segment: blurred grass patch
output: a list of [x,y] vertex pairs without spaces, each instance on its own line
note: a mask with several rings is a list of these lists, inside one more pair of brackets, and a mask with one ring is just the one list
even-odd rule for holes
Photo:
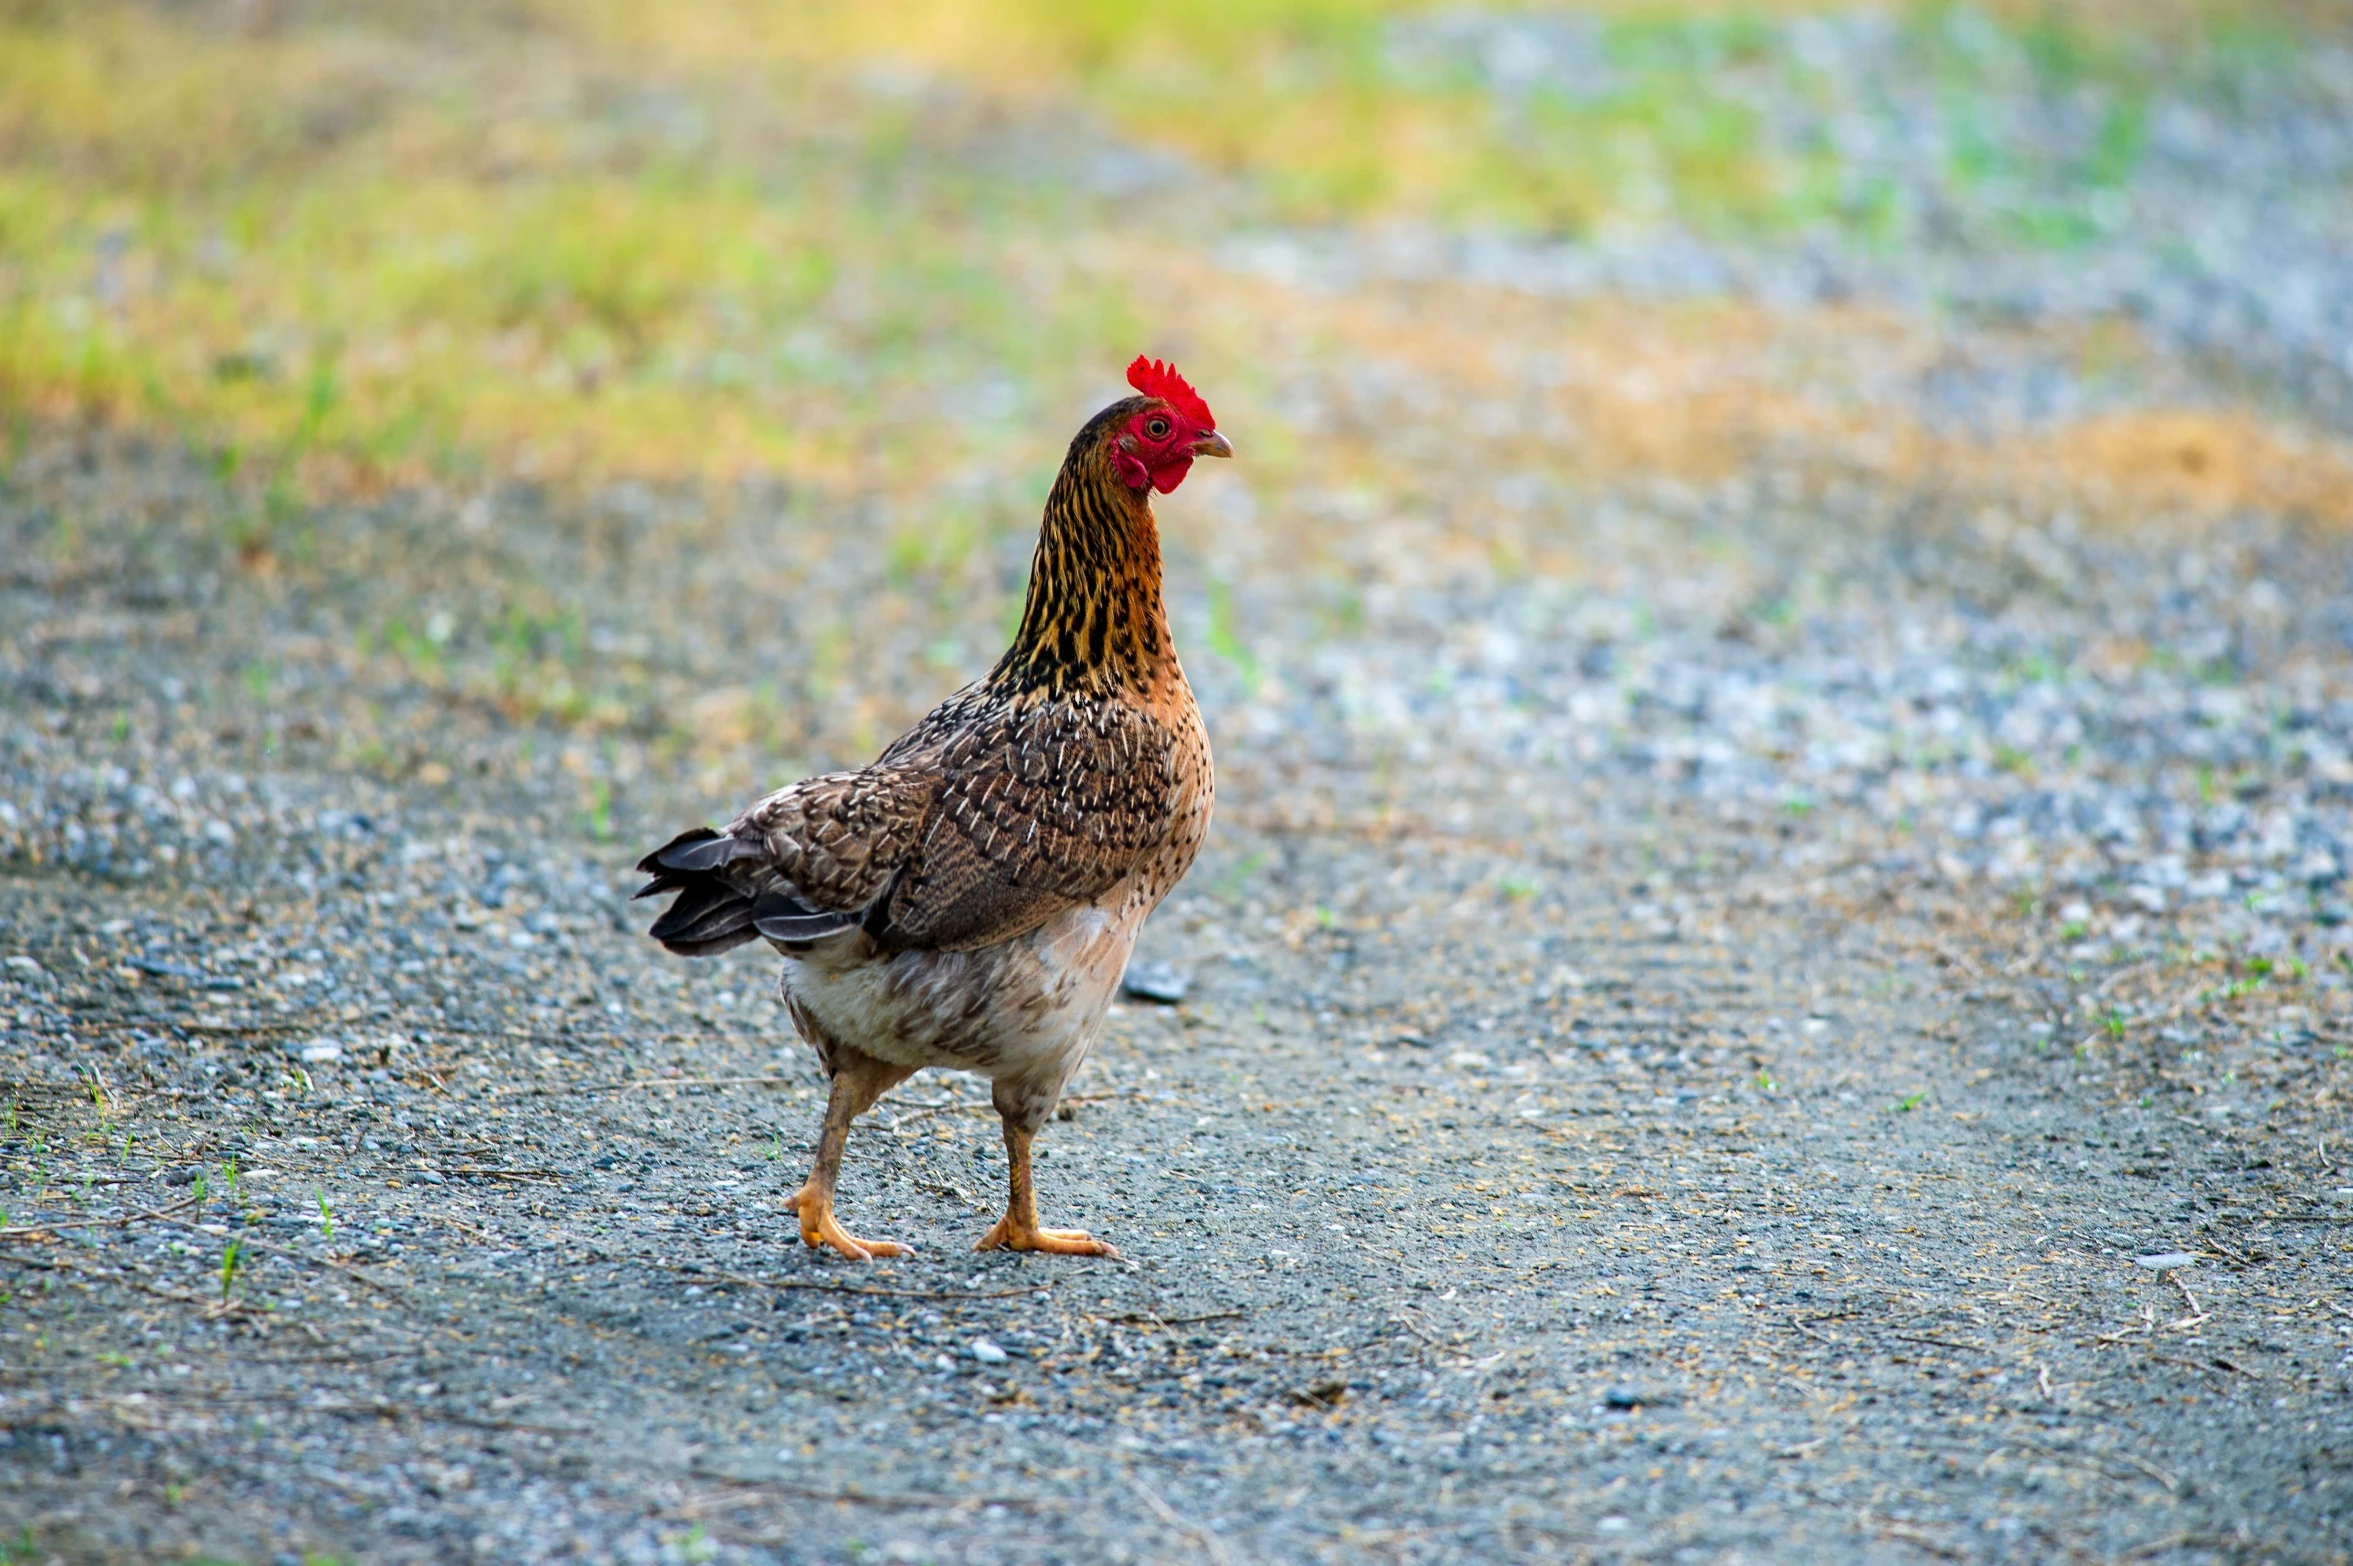
[[[2138,156],[2144,96],[2154,82],[2212,82],[2289,57],[2326,8],[2290,0],[1912,0],[1880,5],[1829,5],[1791,0],[1592,0],[1577,6],[1519,3],[1475,7],[1394,0],[1203,0],[1175,9],[1108,0],[906,0],[888,7],[773,8],[759,0],[715,0],[655,10],[617,0],[545,1],[543,13],[589,27],[615,48],[704,72],[752,57],[816,69],[851,61],[896,61],[911,82],[944,78],[1032,108],[1064,113],[1250,183],[1269,218],[1313,224],[1403,213],[1444,223],[1573,236],[1668,219],[1703,232],[1789,232],[1822,223],[1869,228],[1878,193],[1835,145],[1783,136],[1759,108],[1758,80],[1768,74],[1814,85],[1822,98],[1869,99],[1872,82],[1830,78],[1871,68],[1808,50],[1791,19],[1880,17],[1964,110],[1971,95],[2024,86],[2052,96],[2092,92],[2115,100],[2080,167],[2050,172],[2113,184]],[[2029,156],[1981,130],[1956,156],[1954,179],[1980,178]]]
[[[1143,345],[1244,361],[1259,321],[1233,290],[1210,309],[1087,253],[1101,232],[1205,243],[1229,225],[1391,219],[1572,236],[1642,225],[1771,238],[1827,224],[1866,238],[1896,224],[1895,194],[1832,145],[1771,135],[1748,89],[1758,73],[1813,71],[1782,22],[1815,6],[1636,1],[1487,13],[1382,0],[1203,0],[1179,9],[1090,0],[908,0],[892,7],[778,6],[759,0],[521,0],[479,13],[431,0],[310,8],[0,0],[0,416],[99,419],[178,432],[244,500],[249,553],[300,552],[298,500],[321,480],[363,491],[429,474],[727,476],[757,470],[820,483],[943,490],[983,456],[997,474],[1050,469],[1062,432],[1040,417]],[[1969,108],[1994,79],[2025,69],[2054,91],[2096,90],[2107,111],[2066,181],[2109,186],[2130,176],[2171,33],[2201,41],[2180,59],[2259,59],[2282,46],[2281,10],[2173,0],[2152,10],[2075,0],[2064,6],[1917,4],[1888,12],[1938,64],[1952,108],[1954,185],[2019,179],[2023,154]],[[927,545],[902,544],[893,569],[955,586],[992,521]],[[2019,242],[2067,246],[2087,237],[2076,206],[2026,204],[2013,215]],[[1523,82],[1482,15],[1540,26],[1548,71]],[[1210,195],[1149,166],[1151,155],[1230,177]],[[1282,471],[1283,431],[1252,448],[1255,475]]]
[[913,109],[868,97],[806,94],[785,114],[704,105],[546,35],[506,62],[354,23],[331,32],[241,34],[177,12],[82,4],[0,7],[0,407],[31,416],[96,418],[175,429],[254,496],[255,530],[276,536],[295,480],[330,475],[361,486],[489,464],[530,474],[858,474],[884,456],[876,437],[919,399],[937,408],[924,433],[937,462],[1002,437],[1028,390],[1105,342],[1131,353],[1141,327],[1123,299],[1029,248],[1055,229],[1059,193],[1007,176],[904,157]]

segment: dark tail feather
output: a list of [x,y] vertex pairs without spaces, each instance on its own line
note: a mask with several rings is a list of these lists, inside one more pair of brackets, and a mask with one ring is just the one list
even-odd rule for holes
[[701,878],[684,886],[678,899],[650,927],[649,934],[671,952],[685,956],[703,956],[719,954],[754,939],[752,900],[714,878]]
[[763,845],[750,839],[716,833],[705,827],[682,834],[641,862],[639,868],[653,874],[664,870],[694,873],[719,869],[739,860],[761,857],[766,851]]
[[634,895],[641,898],[675,890],[681,894],[653,923],[648,933],[668,950],[681,956],[713,956],[755,939],[753,901],[717,873],[734,859],[758,853],[757,846],[701,827],[682,834],[642,860],[636,868],[654,878]]
[[772,891],[762,895],[752,909],[753,926],[762,937],[785,942],[813,941],[859,924],[862,915],[814,909],[795,898],[780,892]]
[[653,878],[635,895],[640,898],[675,891],[680,895],[652,924],[649,933],[669,951],[684,956],[716,955],[761,937],[793,944],[812,942],[860,924],[862,914],[815,909],[784,890],[772,888],[755,897],[739,889],[726,874],[729,866],[741,860],[761,858],[767,850],[755,841],[697,828],[682,834],[644,858],[637,867]]

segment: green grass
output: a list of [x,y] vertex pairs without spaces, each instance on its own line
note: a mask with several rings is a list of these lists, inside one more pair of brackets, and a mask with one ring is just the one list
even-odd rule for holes
[[[778,26],[747,0],[711,0],[699,28],[616,4],[593,8],[594,28],[625,46],[700,67],[746,55],[803,64],[875,56],[899,59],[1022,102],[1074,102],[1130,138],[1252,180],[1276,218],[1321,223],[1387,212],[1542,232],[1584,233],[1618,221],[1668,217],[1700,229],[1794,228],[1826,220],[1868,229],[1885,221],[1885,190],[1846,181],[1829,150],[1770,149],[1742,86],[1761,71],[1808,77],[1774,23],[1828,5],[1604,0],[1588,7],[1606,76],[1565,90],[1538,83],[1500,103],[1455,63],[1400,58],[1394,31],[1400,19],[1451,8],[1386,0],[1202,0],[1175,10],[1110,0],[912,0],[892,7],[822,12],[814,25]],[[2287,8],[2187,1],[2126,9],[2075,2],[1979,5],[1922,0],[1895,5],[1909,52],[1929,62],[1958,110],[2022,73],[2043,92],[2112,94],[2107,122],[2078,174],[2099,184],[2118,181],[2138,159],[2148,83],[2194,70],[2222,74],[2284,59],[2295,43]],[[1967,182],[2018,169],[2017,158],[1980,134],[1957,139],[1954,176]],[[1491,9],[1559,16],[1557,7],[1504,4]]]
[[1235,613],[1230,585],[1213,576],[1208,583],[1208,611],[1207,644],[1212,652],[1233,667],[1246,691],[1254,695],[1261,686],[1264,672],[1258,659],[1244,639]]
[[[674,145],[586,108],[552,110],[536,121],[394,34],[241,36],[174,22],[169,13],[106,5],[0,9],[0,409],[160,426],[209,454],[219,478],[250,496],[250,546],[291,552],[301,486],[325,479],[363,486],[488,466],[547,474],[728,474],[748,469],[845,478],[877,460],[870,436],[894,403],[995,377],[1025,388],[1059,379],[1100,341],[1132,352],[1145,327],[1116,289],[1015,269],[1024,235],[1052,231],[1061,197],[1004,177],[906,161],[912,111],[893,102],[811,105],[799,122],[720,104],[728,145]],[[553,92],[569,74],[614,67],[556,34],[522,83]],[[1000,433],[968,415],[937,432],[952,453]],[[420,74],[424,87],[397,95],[371,83],[400,65]]]
[[236,1280],[243,1268],[247,1255],[242,1241],[232,1240],[224,1248],[219,1267],[220,1302],[224,1304],[228,1303]]
[[[1346,223],[1397,218],[1551,236],[1669,223],[1712,234],[1781,237],[1828,225],[1868,241],[1898,233],[1896,194],[1821,147],[1774,144],[1743,93],[1757,73],[1806,74],[1774,20],[1809,5],[1606,0],[1597,9],[1606,86],[1497,98],[1454,72],[1400,67],[1392,29],[1423,6],[1388,0],[1205,0],[1177,9],[1106,0],[911,0],[895,7],[778,7],[759,0],[519,0],[490,20],[393,0],[319,24],[224,26],[206,10],[104,0],[0,0],[0,415],[19,442],[31,419],[92,417],[175,434],[239,497],[246,554],[305,556],[302,501],[322,484],[366,491],[422,477],[728,477],[756,470],[818,485],[915,486],[930,503],[982,452],[1003,472],[1049,469],[1059,454],[1036,411],[1072,402],[1142,345],[1245,364],[1261,322],[1183,296],[1202,266],[1164,248],[1184,214],[1154,219],[1153,198],[1091,195],[1062,163],[1019,168],[973,149],[1010,113],[1064,126],[1097,126],[1233,178],[1240,194],[1212,223]],[[2113,188],[2140,158],[2152,85],[2184,71],[2140,20],[2118,25],[2072,5],[1899,6],[1911,46],[1935,62],[1954,135],[1950,183]],[[2106,107],[2078,168],[2031,168],[1970,110],[2023,68],[2044,91],[2087,94]],[[2294,43],[2266,11],[2172,0],[2196,70],[2277,62]],[[955,591],[1001,520],[986,496],[941,528],[893,533],[893,571]],[[2008,212],[2017,242],[2068,247],[2091,237],[2078,203],[2036,198]],[[936,101],[891,85],[910,66],[956,83],[963,97]],[[1163,253],[1090,257],[1088,238],[1116,232]],[[1255,471],[1272,473],[1284,437],[1268,429]]]

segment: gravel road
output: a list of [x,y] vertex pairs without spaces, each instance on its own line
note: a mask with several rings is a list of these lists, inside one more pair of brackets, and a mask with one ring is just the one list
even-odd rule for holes
[[[2198,507],[2054,500],[2038,480],[1873,459],[1868,438],[1757,427],[1711,464],[1586,462],[1608,431],[1543,422],[1564,373],[1522,334],[1618,296],[1592,258],[1376,242],[1339,267],[1316,237],[1232,234],[1215,249],[1235,290],[1298,288],[1259,387],[1207,387],[1249,460],[1252,407],[1282,410],[1283,499],[1205,474],[1163,505],[1173,615],[1218,750],[1221,812],[1205,858],[1146,932],[1142,971],[1040,1152],[1041,1216],[1112,1239],[1123,1263],[971,1253],[1000,1200],[1001,1150],[977,1083],[919,1077],[860,1126],[845,1162],[844,1221],[918,1250],[868,1267],[803,1252],[782,1202],[803,1176],[822,1093],[754,952],[689,967],[646,942],[627,867],[646,847],[784,777],[859,760],[988,658],[1023,574],[1038,495],[1007,478],[954,552],[882,502],[788,489],[421,487],[318,507],[256,544],[247,502],[184,452],[112,432],[21,426],[0,475],[0,1527],[12,1559],[815,1561],[2344,1561],[2353,1555],[2353,1134],[2353,630],[2343,498]],[[1881,317],[1794,299],[1756,384],[1801,389],[1869,332],[1931,342],[1871,358],[1866,424],[2004,431],[2103,408],[2216,407],[2263,381],[2287,451],[2321,459],[2342,406],[2327,309],[2177,319],[2197,267],[2261,268],[2222,236],[2148,286],[2052,252],[1937,264],[2037,298],[2041,336],[1945,318],[1881,256],[1849,277]],[[2316,55],[2269,135],[2160,111],[2146,187],[2094,258],[2162,249],[2138,231],[2233,154],[2255,172],[2212,221],[2255,225],[2292,202],[2289,143],[2346,147],[2342,58]],[[2110,309],[2143,300],[2154,345],[2119,378],[2050,322]],[[2295,277],[2342,277],[2342,205],[2312,202],[2280,230]],[[1446,384],[1397,321],[1476,334],[1494,377]],[[1337,481],[1297,454],[1314,443],[1384,451],[1400,482]],[[1806,45],[1839,58],[1892,46],[1860,23]],[[1464,70],[1520,55],[1465,32]],[[1621,264],[1666,276],[1680,241]]]
[[[1040,1166],[1046,1213],[1114,1237],[1128,1266],[970,1254],[999,1182],[996,1136],[972,1083],[911,1082],[853,1139],[844,1211],[921,1249],[870,1269],[803,1254],[779,1203],[802,1173],[819,1091],[752,955],[690,968],[654,953],[622,899],[638,839],[722,803],[654,733],[579,734],[494,699],[499,646],[445,626],[429,663],[352,653],[369,600],[534,572],[575,584],[588,625],[660,712],[720,671],[774,607],[761,581],[695,580],[694,553],[633,553],[608,517],[505,495],[497,528],[454,527],[429,498],[319,516],[315,560],[256,575],[147,520],[211,504],[200,476],[165,453],[78,441],[28,451],[6,493],[9,589],[6,1482],[9,1520],[67,1559],[201,1547],[219,1557],[1036,1560],[1048,1558],[2341,1559],[2346,1513],[2345,833],[2353,705],[2336,628],[2344,545],[2283,530],[2177,545],[1909,511],[1893,533],[1865,499],[1622,498],[1581,522],[1618,585],[1368,582],[1349,629],[1268,612],[1250,669],[1198,654],[1230,801],[1212,853],[1149,931],[1146,955],[1189,982],[1181,1004],[1124,1004]],[[881,592],[820,512],[632,494],[619,513]],[[887,643],[824,700],[893,717],[944,680]],[[1205,616],[1186,493],[1170,506],[1180,624]],[[2196,633],[2207,653],[2105,666],[2120,637],[2180,648]],[[653,602],[706,634],[653,638],[632,608]]]

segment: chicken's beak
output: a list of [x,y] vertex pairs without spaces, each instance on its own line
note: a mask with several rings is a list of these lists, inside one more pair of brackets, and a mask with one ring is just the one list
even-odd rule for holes
[[1214,429],[1199,436],[1192,448],[1192,456],[1199,457],[1231,458],[1234,454],[1234,449],[1226,437]]

